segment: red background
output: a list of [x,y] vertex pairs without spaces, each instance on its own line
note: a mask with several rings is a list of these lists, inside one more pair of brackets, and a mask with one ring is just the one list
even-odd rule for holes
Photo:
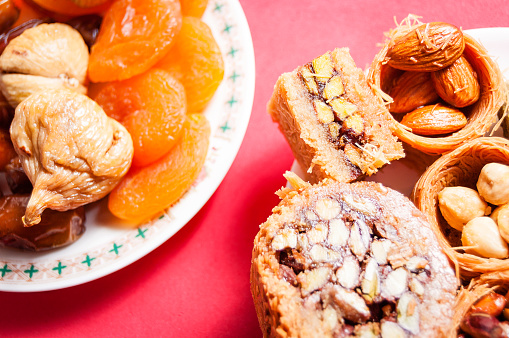
[[[267,114],[265,107],[277,77],[283,72],[288,71],[335,47],[350,47],[351,54],[359,67],[366,68],[378,50],[377,44],[383,40],[383,32],[394,26],[394,17],[399,21],[410,13],[421,15],[424,21],[445,21],[466,29],[509,25],[509,8],[506,1],[386,0],[382,1],[278,0],[240,0],[251,28],[256,60],[256,90],[251,120],[237,158],[223,182],[209,201],[190,223],[164,244],[140,260],[119,271],[95,281],[62,290],[36,293],[12,293],[0,292],[0,335],[49,337],[64,336],[113,336],[130,337],[153,336],[220,337],[257,337],[261,336],[249,288],[249,272],[252,244],[259,225],[267,218],[279,200],[273,193],[285,184],[282,173],[291,167],[293,160],[289,147]],[[212,5],[223,0],[210,0]]]

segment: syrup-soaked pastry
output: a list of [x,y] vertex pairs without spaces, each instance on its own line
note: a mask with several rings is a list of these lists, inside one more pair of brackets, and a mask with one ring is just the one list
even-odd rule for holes
[[306,183],[293,174],[286,174],[293,188],[285,188],[278,192],[282,200],[265,223],[261,225],[254,242],[251,270],[251,289],[261,329],[265,337],[339,337],[363,335],[371,337],[435,337],[446,336],[454,332],[452,317],[458,280],[450,262],[441,249],[424,215],[403,195],[378,183],[368,182],[342,183],[327,178],[315,186]]
[[356,66],[346,47],[326,53],[309,63],[299,67],[292,72],[282,74],[279,78],[267,107],[268,111],[286,138],[298,163],[308,175],[306,179],[314,184],[324,178],[332,178],[342,182],[351,182],[363,176],[374,174],[379,168],[393,160],[404,157],[402,145],[392,133],[394,126],[391,120],[390,114],[380,98],[374,95],[365,78],[363,71]]
[[43,251],[62,247],[73,243],[79,239],[85,231],[85,211],[84,207],[79,207],[75,209],[63,212],[55,211],[50,209],[44,210],[42,220],[37,227],[25,227],[21,219],[25,212],[30,196],[29,192],[28,194],[16,194],[0,197],[0,246],[13,247],[30,251]]

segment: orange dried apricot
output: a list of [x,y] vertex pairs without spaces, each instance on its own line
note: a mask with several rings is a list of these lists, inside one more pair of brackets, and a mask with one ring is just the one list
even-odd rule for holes
[[17,156],[17,155],[12,144],[9,132],[6,130],[0,129],[0,170],[4,170],[6,165],[15,157]]
[[209,143],[210,127],[206,117],[201,114],[188,114],[182,137],[173,149],[166,155],[156,162],[148,166],[140,168],[133,168],[114,189],[109,196],[108,205],[110,211],[117,217],[139,223],[146,221],[161,213],[180,199],[191,186],[198,176],[205,161]]
[[176,143],[182,130],[186,112],[186,99],[184,87],[181,83],[166,71],[158,69],[152,69],[144,73],[126,80],[110,83],[101,88],[97,94],[92,97],[103,109],[107,115],[115,119],[125,126],[130,133],[133,140],[134,149],[133,166],[144,166],[157,160],[169,151]]
[[176,76],[183,84],[186,90],[188,105],[188,112],[201,112],[212,98],[224,75],[224,64],[221,52],[218,45],[206,23],[197,18],[191,17],[183,17],[182,28],[179,34],[176,38],[176,42],[174,46],[170,51],[155,67],[167,70]]
[[105,14],[96,42],[92,47],[89,63],[89,76],[92,82],[102,82],[123,80],[146,71],[159,61],[170,49],[181,27],[182,19],[180,4],[178,0],[118,0],[112,4]]
[[34,3],[39,6],[43,9],[59,14],[67,15],[72,16],[76,16],[103,12],[112,4],[112,0],[105,1],[101,4],[96,6],[88,7],[79,6],[71,0],[30,0]]
[[113,1],[111,0],[70,0],[78,6],[82,8],[88,8],[97,6]]
[[201,18],[204,13],[208,3],[208,0],[181,0],[182,15],[185,16],[192,16],[194,17]]

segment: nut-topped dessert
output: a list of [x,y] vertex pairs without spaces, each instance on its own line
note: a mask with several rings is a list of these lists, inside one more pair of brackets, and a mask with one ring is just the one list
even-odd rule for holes
[[285,136],[292,149],[294,156],[304,170],[308,172],[307,178],[312,182],[317,182],[324,178],[331,178],[344,182],[354,181],[364,176],[374,174],[385,164],[404,156],[402,145],[392,134],[393,125],[388,116],[388,112],[382,102],[372,92],[367,84],[362,70],[358,69],[346,48],[341,48],[326,53],[316,58],[311,62],[298,68],[292,72],[281,75],[277,82],[272,96],[268,104],[268,111]]
[[390,337],[444,336],[450,334],[457,281],[453,269],[438,243],[425,216],[404,196],[379,184],[370,182],[341,183],[327,179],[313,186],[291,174],[287,177],[295,189],[288,188],[278,192],[282,200],[265,223],[261,225],[254,245],[251,270],[251,288],[262,332],[266,337],[305,336],[337,337],[359,335]]

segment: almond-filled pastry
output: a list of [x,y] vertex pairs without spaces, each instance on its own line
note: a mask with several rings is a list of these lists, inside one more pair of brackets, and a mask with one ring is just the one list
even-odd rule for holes
[[267,107],[268,111],[286,138],[298,163],[307,174],[306,179],[314,184],[324,178],[331,178],[343,182],[351,182],[363,176],[375,174],[379,168],[393,160],[404,157],[402,145],[392,133],[394,126],[388,111],[379,97],[375,96],[366,81],[363,71],[356,66],[346,47],[326,53],[309,63],[299,67],[292,72],[282,74],[279,78]]
[[260,230],[255,239],[251,265],[251,289],[261,329],[265,337],[342,337],[346,336],[393,337],[436,337],[447,336],[454,332],[453,309],[458,281],[450,262],[441,249],[424,215],[403,195],[378,183],[368,182],[342,183],[327,178],[315,186],[305,182],[293,174],[286,174],[294,189],[286,188],[278,192],[282,200],[265,223],[260,226]]

